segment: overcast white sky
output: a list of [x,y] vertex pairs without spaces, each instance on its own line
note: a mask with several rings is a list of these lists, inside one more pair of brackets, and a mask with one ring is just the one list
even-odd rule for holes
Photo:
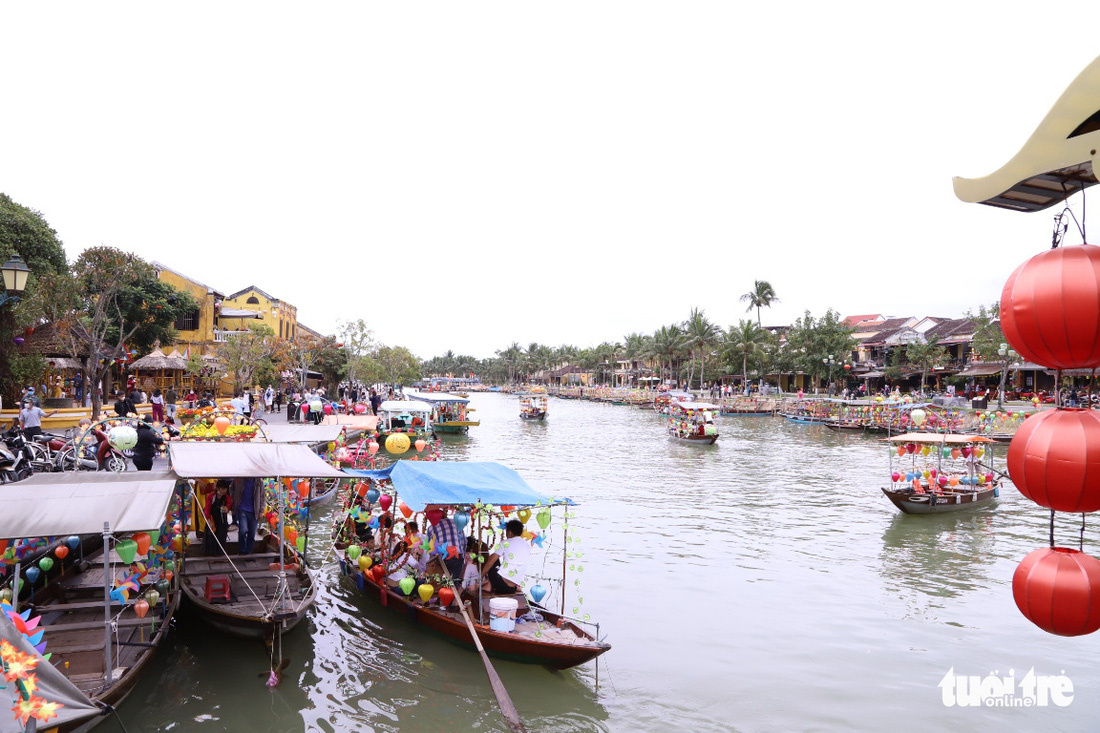
[[773,283],[781,301],[763,315],[766,324],[789,323],[805,311],[956,316],[997,299],[1007,275],[1024,259],[1048,247],[1054,211],[1026,215],[958,202],[950,177],[987,175],[1014,155],[1071,80],[1100,52],[1095,31],[1100,2],[881,3],[591,2],[544,3],[6,3],[0,6],[0,63],[5,75],[0,113],[0,191],[45,215],[74,259],[87,246],[110,245],[157,260],[228,293],[253,284],[297,306],[301,322],[330,333],[340,319],[364,318],[384,344],[406,346],[423,359],[451,350],[486,357],[516,341],[588,346],[684,320],[693,306],[724,327],[749,316],[739,298],[759,278]]

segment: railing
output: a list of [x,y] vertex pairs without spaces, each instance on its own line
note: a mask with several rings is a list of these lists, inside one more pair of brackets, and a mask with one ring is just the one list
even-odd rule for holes
[[216,343],[223,343],[227,342],[231,336],[247,333],[249,332],[246,330],[213,330],[215,344]]

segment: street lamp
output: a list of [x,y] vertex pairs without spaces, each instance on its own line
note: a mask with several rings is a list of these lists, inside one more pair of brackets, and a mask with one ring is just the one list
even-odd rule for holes
[[9,300],[16,301],[25,290],[30,270],[20,256],[16,254],[0,268],[3,277],[5,292],[0,298],[0,306]]
[[831,395],[832,393],[832,369],[836,362],[834,355],[831,354],[824,358],[823,362],[828,368],[828,378],[827,393]]
[[1001,342],[997,352],[1001,358],[1002,364],[1002,372],[998,394],[998,410],[1003,409],[1003,397],[1007,372],[1007,366],[1010,360],[1014,360],[1018,353],[1009,348],[1007,343]]

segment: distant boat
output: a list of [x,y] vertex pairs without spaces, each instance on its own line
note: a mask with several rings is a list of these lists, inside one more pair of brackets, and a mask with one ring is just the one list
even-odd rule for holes
[[697,445],[713,445],[719,438],[718,428],[714,421],[714,416],[720,412],[720,405],[702,402],[683,402],[675,401],[670,404],[671,412],[666,430],[670,438],[682,443]]

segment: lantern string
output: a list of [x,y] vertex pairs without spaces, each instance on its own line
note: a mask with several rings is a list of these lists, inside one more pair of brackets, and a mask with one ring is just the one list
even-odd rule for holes
[[1083,242],[1087,242],[1085,231],[1085,198],[1083,190],[1082,193],[1082,215],[1080,221],[1068,205],[1054,218],[1054,229],[1052,235],[1052,242],[1051,249],[1055,249],[1063,243],[1064,237],[1068,230],[1067,216],[1072,219],[1077,229],[1081,236]]
[[1054,525],[1055,511],[1051,509],[1050,518],[1050,526],[1049,541],[1049,545],[1052,549],[1054,546]]

